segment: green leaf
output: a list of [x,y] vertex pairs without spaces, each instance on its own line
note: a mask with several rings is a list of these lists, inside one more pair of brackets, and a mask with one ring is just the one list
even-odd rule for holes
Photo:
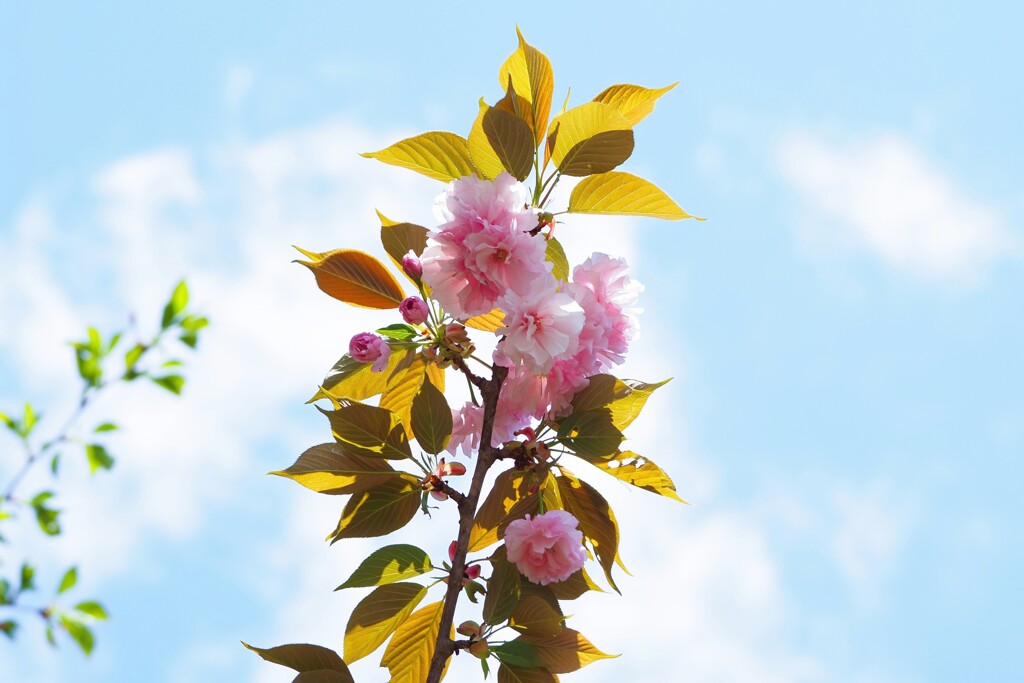
[[392,411],[375,406],[371,406],[360,403],[352,403],[333,411],[321,410],[329,419],[334,436],[340,441],[345,443],[350,451],[370,457],[381,457],[387,459],[403,459],[411,457],[411,452],[403,426]]
[[427,594],[427,588],[416,583],[402,582],[378,587],[357,604],[348,621],[345,632],[344,643],[345,662],[350,664],[372,653],[404,622]]
[[618,558],[619,531],[615,516],[607,500],[593,487],[561,468],[563,475],[557,478],[558,488],[565,510],[571,513],[579,522],[579,527],[585,538],[591,545],[610,585],[619,592],[611,573],[611,568]]
[[411,412],[411,427],[417,441],[423,450],[431,454],[437,454],[444,450],[450,439],[453,427],[453,420],[451,410],[442,393],[431,382],[424,382],[412,403]]
[[179,314],[184,311],[189,298],[188,289],[185,280],[181,280],[176,286],[168,303],[164,307],[161,326],[164,330],[170,327]]
[[74,610],[80,612],[98,620],[107,620],[109,617],[107,612],[101,604],[95,601],[83,601],[74,606]]
[[125,362],[126,374],[130,380],[136,364],[146,350],[145,346],[137,343],[125,353]]
[[632,153],[634,146],[633,132],[629,121],[612,106],[595,102],[589,102],[569,110],[552,120],[551,127],[553,140],[551,157],[561,174],[571,176],[584,176],[608,172],[624,162]]
[[83,624],[63,614],[60,619],[61,625],[79,646],[85,655],[91,655],[95,642],[92,630]]
[[102,445],[96,444],[89,444],[85,446],[86,455],[89,463],[91,473],[95,474],[97,470],[101,469],[110,470],[114,464],[114,459]]
[[405,139],[377,152],[363,153],[362,157],[373,158],[388,164],[410,169],[434,179],[446,182],[472,174],[474,170],[468,149],[467,140],[451,132],[429,132]]
[[694,217],[686,212],[660,189],[648,181],[624,172],[614,172],[610,171],[586,178],[573,188],[569,199],[568,211],[572,213],[643,216],[671,220],[680,220]]
[[114,431],[118,430],[119,428],[115,423],[109,422],[104,422],[96,427],[94,430],[95,433],[100,433]]
[[[392,682],[416,683],[426,680],[439,631],[441,614],[444,606],[444,601],[439,601],[428,605],[415,612],[397,628],[381,660],[381,665],[388,668]],[[449,637],[455,633],[452,628]]]
[[411,475],[403,473],[406,478],[393,479],[372,489],[354,494],[349,500],[344,508],[337,527],[329,537],[332,543],[345,538],[359,538],[383,536],[404,527],[414,516],[419,507],[422,490],[418,481]]
[[568,280],[570,275],[570,269],[567,257],[561,244],[554,238],[552,237],[547,240],[546,253],[545,257],[547,261],[553,264],[552,274],[557,279],[564,282]]
[[24,415],[21,422],[22,432],[22,436],[27,437],[31,434],[38,421],[38,416],[30,403],[26,402],[24,409]]
[[17,431],[16,425],[16,421],[9,417],[6,413],[0,412],[0,420],[5,424],[7,428],[13,431]]
[[545,662],[539,656],[534,646],[517,639],[491,647],[491,651],[503,665],[517,668],[534,669],[545,667]]
[[243,646],[257,654],[266,661],[284,666],[300,673],[325,671],[330,671],[340,675],[339,682],[354,683],[348,668],[340,656],[331,649],[316,645],[306,644],[289,644],[266,649],[256,648],[242,641]]
[[59,585],[57,593],[62,594],[73,587],[77,582],[77,567],[72,567],[66,571]]
[[560,421],[558,432],[558,440],[565,446],[579,455],[589,457],[601,457],[610,455],[617,450],[624,437],[612,422],[611,412],[606,408],[574,412]]
[[14,639],[18,628],[18,623],[12,620],[7,620],[3,621],[0,621],[0,632],[12,640]]
[[400,476],[385,460],[374,457],[367,457],[350,452],[342,443],[328,443],[312,447],[303,453],[291,467],[281,471],[273,471],[268,474],[289,478],[314,491],[331,495],[355,493],[375,487]]
[[418,331],[410,325],[400,323],[387,326],[379,329],[375,331],[382,336],[401,341],[410,341],[419,335]]
[[30,506],[33,508],[38,525],[43,532],[48,535],[55,536],[61,534],[61,529],[58,521],[59,517],[60,511],[47,507],[46,502],[55,495],[49,491],[45,491],[38,494],[29,501]]
[[156,377],[152,377],[152,381],[159,386],[176,395],[180,395],[185,383],[184,377],[177,375],[165,375],[167,376]]
[[26,562],[21,565],[20,578],[20,583],[19,592],[23,592],[35,590],[35,584],[34,580],[36,568]]
[[433,566],[427,553],[416,546],[405,544],[397,544],[383,547],[377,550],[364,560],[348,579],[334,590],[355,587],[364,587],[386,585],[424,574],[432,570]]
[[378,309],[395,309],[404,300],[405,296],[399,283],[381,262],[371,255],[361,251],[348,249],[339,249],[320,255],[324,258],[312,261],[297,260],[298,263],[306,267],[313,273],[319,288],[325,293],[338,300],[358,307]]
[[580,633],[572,629],[566,628],[558,635],[553,637],[521,636],[516,640],[534,645],[539,656],[547,665],[547,669],[553,673],[567,673],[575,671],[592,662],[601,659],[617,657],[619,655],[609,655],[599,650]]
[[488,591],[485,597],[483,611],[484,622],[495,626],[500,625],[510,617],[520,598],[520,587],[521,577],[519,571],[507,558],[507,552],[504,544],[493,555],[490,559],[493,569],[492,574],[488,582]]
[[657,99],[675,87],[679,83],[674,83],[666,87],[658,89],[650,89],[630,84],[620,84],[609,86],[594,98],[594,102],[599,102],[613,106],[634,126],[653,111]]

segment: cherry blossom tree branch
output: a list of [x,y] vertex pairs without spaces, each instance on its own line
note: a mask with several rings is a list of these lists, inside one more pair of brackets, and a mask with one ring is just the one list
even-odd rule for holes
[[[495,364],[490,380],[480,379],[479,387],[482,393],[484,412],[481,430],[481,444],[470,490],[458,504],[460,514],[458,535],[455,552],[452,562],[451,577],[459,577],[448,582],[439,628],[439,632],[427,677],[427,683],[439,683],[447,661],[458,648],[469,646],[451,639],[449,634],[453,625],[456,606],[462,586],[460,580],[465,571],[470,535],[473,521],[488,470],[498,457],[500,451],[491,446],[492,436],[498,398],[508,372],[507,368]],[[472,374],[462,361],[463,372]]]

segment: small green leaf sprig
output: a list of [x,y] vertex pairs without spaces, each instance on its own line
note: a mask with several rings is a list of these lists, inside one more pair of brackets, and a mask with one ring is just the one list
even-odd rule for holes
[[[77,402],[62,424],[43,438],[39,433],[48,423],[31,403],[26,403],[19,415],[0,411],[0,422],[20,446],[23,458],[6,481],[0,480],[0,543],[8,543],[2,527],[25,513],[34,517],[40,531],[47,536],[59,536],[62,532],[60,508],[56,506],[57,492],[51,487],[27,495],[22,493],[27,475],[44,462],[55,480],[58,476],[63,458],[76,450],[82,453],[92,474],[112,469],[116,463],[102,437],[121,428],[115,421],[103,420],[84,430],[79,428],[89,409],[106,390],[114,385],[145,380],[178,396],[186,385],[182,370],[184,363],[171,352],[196,349],[200,333],[208,324],[207,318],[188,310],[189,290],[183,279],[176,286],[162,310],[159,329],[147,337],[140,336],[133,319],[127,329],[113,333],[107,339],[94,327],[88,327],[84,339],[71,343],[81,385]],[[19,615],[32,614],[44,622],[47,641],[56,646],[60,632],[70,637],[87,656],[93,651],[95,640],[92,624],[108,618],[107,610],[96,600],[82,600],[69,607],[62,606],[63,597],[78,583],[78,566],[67,569],[51,598],[43,602],[33,601],[33,595],[39,593],[36,565],[25,559],[15,577],[7,578],[0,575],[0,632],[13,641],[20,628]]]

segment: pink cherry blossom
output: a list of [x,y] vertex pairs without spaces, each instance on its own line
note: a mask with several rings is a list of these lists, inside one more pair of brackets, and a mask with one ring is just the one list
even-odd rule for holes
[[543,514],[513,521],[506,528],[504,538],[508,558],[528,580],[541,585],[563,581],[582,568],[587,557],[582,544],[583,534],[578,528],[578,520],[568,512],[561,510],[551,510]]
[[579,336],[585,321],[584,311],[570,296],[555,289],[555,279],[549,276],[548,281],[536,283],[535,288],[524,297],[510,291],[503,299],[502,306],[505,313],[504,326],[498,330],[497,334],[506,336],[501,345],[503,353],[514,363],[521,363],[530,372],[537,374],[547,374],[556,360],[572,357],[579,349]]
[[423,299],[414,296],[404,299],[399,307],[400,314],[405,322],[414,325],[419,325],[424,323],[428,319],[429,313],[429,309],[427,304]]
[[409,250],[402,260],[402,266],[405,273],[416,282],[419,282],[422,276],[422,265],[420,260],[413,250]]
[[391,351],[390,347],[384,339],[377,335],[369,332],[363,332],[353,336],[349,345],[349,354],[354,360],[365,363],[372,363],[371,372],[382,372],[387,366]]
[[546,247],[543,237],[528,234],[537,224],[536,214],[527,208],[527,193],[521,184],[505,172],[492,181],[481,180],[475,176],[468,176],[452,182],[437,203],[439,217],[444,223],[430,236],[429,245],[422,255],[423,281],[431,287],[433,296],[447,312],[460,319],[489,312],[496,307],[500,298],[506,291],[525,293],[535,279],[550,272],[551,266],[544,258]]

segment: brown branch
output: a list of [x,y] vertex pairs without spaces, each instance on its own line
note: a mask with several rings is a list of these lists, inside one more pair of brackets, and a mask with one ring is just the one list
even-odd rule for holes
[[452,358],[452,362],[455,367],[465,374],[471,383],[482,391],[487,382],[484,378],[477,375],[471,371],[465,361],[465,359],[460,356],[456,356]]
[[465,495],[452,487],[446,482],[442,480],[437,480],[436,482],[432,481],[431,486],[435,489],[445,493],[459,505],[461,506],[466,499]]
[[[508,372],[507,368],[495,364],[490,381],[479,378],[484,410],[481,432],[481,444],[470,490],[458,504],[460,513],[459,528],[455,554],[452,560],[451,577],[460,577],[464,576],[471,528],[487,472],[498,456],[498,449],[491,447],[491,441],[498,398]],[[444,600],[438,635],[427,678],[425,683],[439,683],[447,661],[458,648],[468,646],[452,640],[449,635],[453,624],[456,606],[462,586],[461,581],[451,580],[448,584]],[[462,369],[471,377],[475,377],[462,362]]]

